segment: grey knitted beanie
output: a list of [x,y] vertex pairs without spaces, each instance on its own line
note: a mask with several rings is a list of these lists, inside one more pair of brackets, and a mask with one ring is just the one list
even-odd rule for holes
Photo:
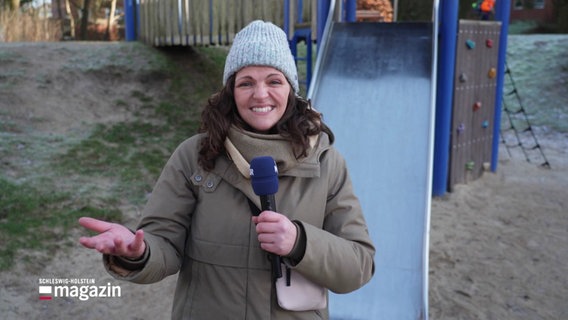
[[223,80],[223,85],[225,85],[229,77],[244,67],[251,66],[270,66],[282,72],[286,77],[292,86],[295,93],[299,94],[299,88],[296,64],[290,50],[287,38],[283,30],[271,23],[257,20],[252,22],[240,31],[235,36],[232,46],[226,59]]

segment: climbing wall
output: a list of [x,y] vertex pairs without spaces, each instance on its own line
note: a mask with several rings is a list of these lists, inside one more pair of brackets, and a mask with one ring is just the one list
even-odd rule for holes
[[496,89],[496,79],[498,63],[499,37],[501,26],[500,22],[460,20],[459,27],[454,85],[454,92],[451,139],[451,153],[449,181],[450,191],[455,184],[465,183],[479,178],[491,161]]

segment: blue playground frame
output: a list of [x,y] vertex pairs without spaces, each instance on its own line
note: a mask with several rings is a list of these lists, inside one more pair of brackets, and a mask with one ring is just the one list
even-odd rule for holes
[[[432,191],[432,196],[443,196],[449,188],[448,184],[450,148],[450,134],[453,94],[453,76],[455,68],[456,52],[456,44],[458,25],[458,16],[459,2],[454,0],[439,0],[439,41],[438,60],[445,63],[437,63],[437,74],[436,115]],[[495,20],[502,22],[499,51],[495,109],[493,125],[493,133],[491,168],[493,172],[497,171],[500,126],[501,120],[501,107],[507,45],[508,26],[511,2],[507,0],[496,1]],[[136,41],[139,20],[138,7],[136,0],[125,0],[125,37],[127,41]],[[292,50],[298,60],[307,60],[307,79],[303,81],[309,89],[312,75],[312,51],[310,45],[306,57],[297,57],[295,46],[298,41],[304,41],[311,42],[310,32],[303,29],[298,29],[290,40]],[[317,39],[322,39],[324,29],[327,16],[332,0],[317,0],[317,15],[320,22],[317,26]],[[356,7],[356,0],[344,0],[342,7],[342,13],[343,21],[351,22],[355,21]],[[291,12],[285,11],[285,20],[284,30],[289,31],[288,16]],[[290,0],[284,0],[287,5]]]

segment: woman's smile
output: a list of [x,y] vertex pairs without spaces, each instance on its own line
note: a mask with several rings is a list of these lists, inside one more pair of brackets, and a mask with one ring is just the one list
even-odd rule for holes
[[266,107],[253,107],[251,110],[256,113],[267,113],[273,110],[275,108],[268,106]]

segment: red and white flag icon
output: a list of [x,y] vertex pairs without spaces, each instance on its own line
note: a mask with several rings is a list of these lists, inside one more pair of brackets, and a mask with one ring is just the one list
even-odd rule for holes
[[39,299],[42,300],[51,300],[52,298],[52,287],[50,286],[39,286],[39,292],[40,296]]

